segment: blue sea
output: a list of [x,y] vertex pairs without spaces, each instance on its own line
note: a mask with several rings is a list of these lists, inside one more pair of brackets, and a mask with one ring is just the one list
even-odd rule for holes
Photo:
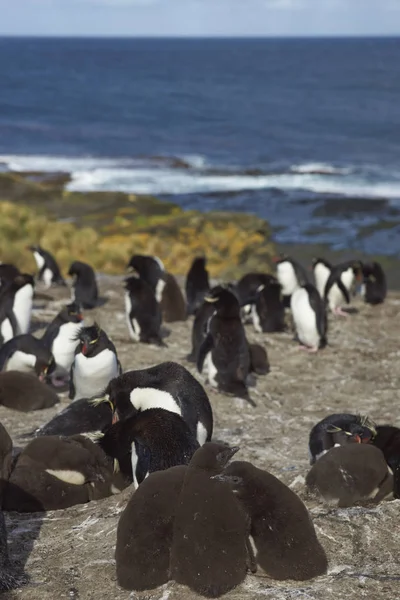
[[70,190],[119,190],[160,195],[191,209],[248,211],[270,220],[278,243],[326,243],[335,249],[354,248],[370,253],[399,254],[400,213],[400,39],[164,39],[0,38],[0,168],[15,170],[71,171]]

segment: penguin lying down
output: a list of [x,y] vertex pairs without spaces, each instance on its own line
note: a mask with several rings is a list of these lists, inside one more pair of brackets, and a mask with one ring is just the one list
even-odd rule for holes
[[26,412],[48,408],[58,403],[59,399],[58,395],[49,387],[32,374],[16,371],[6,371],[0,373],[0,405],[19,411]]
[[[150,474],[131,497],[118,523],[116,551],[115,557],[118,583],[125,589],[138,591],[153,589],[171,580],[187,585],[190,589],[207,597],[219,597],[243,582],[249,570],[255,572],[258,565],[272,578],[306,580],[324,574],[327,569],[326,555],[318,540],[307,509],[294,492],[270,474],[244,462],[227,463],[239,449],[213,443],[206,443],[195,452],[188,466],[179,466]],[[252,550],[253,543],[257,552],[255,559]]]
[[119,492],[132,482],[119,473],[118,464],[105,454],[99,446],[88,438],[79,435],[70,437],[48,436],[39,437],[30,442],[16,458],[10,477],[3,496],[3,508],[8,511],[29,512],[56,510],[106,497]]

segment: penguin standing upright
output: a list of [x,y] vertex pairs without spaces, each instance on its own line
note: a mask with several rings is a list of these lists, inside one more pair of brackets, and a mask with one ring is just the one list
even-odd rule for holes
[[187,314],[192,315],[196,313],[202,305],[205,297],[210,289],[209,276],[206,266],[206,257],[196,257],[193,261],[186,278],[185,287],[187,306]]
[[257,292],[260,288],[274,282],[279,283],[275,276],[268,274],[255,272],[251,272],[243,276],[232,290],[238,298],[240,304],[243,309],[244,317],[247,318],[251,313],[253,305]]
[[363,292],[362,294],[366,303],[376,305],[384,302],[387,294],[387,288],[386,277],[381,265],[377,262],[373,262],[369,264],[365,263],[362,265],[363,283]]
[[159,408],[151,408],[138,413],[114,424],[105,430],[103,435],[98,442],[107,455],[117,459],[122,471],[124,463],[128,458],[129,468],[128,475],[132,477],[136,489],[150,473],[176,466],[189,463],[195,451],[199,448],[199,444],[195,436],[181,416],[171,411]]
[[133,255],[128,264],[128,269],[137,273],[142,280],[149,284],[155,295],[157,302],[161,303],[164,288],[166,283],[164,275],[165,273],[165,268],[161,260],[157,256],[137,255]]
[[256,561],[269,576],[278,580],[292,579],[297,580],[307,580],[326,573],[328,564],[325,552],[318,540],[307,508],[293,491],[273,475],[256,467],[250,463],[242,461],[234,461],[225,468],[221,474],[212,479],[230,484],[237,499],[242,503],[251,520],[250,532],[257,550]]
[[188,361],[196,363],[201,346],[207,335],[207,324],[212,315],[215,311],[215,307],[212,303],[204,301],[203,303],[197,311],[194,318],[191,335],[192,347],[190,354],[186,357]]
[[42,341],[29,334],[26,334],[15,337],[1,347],[0,352],[0,371],[21,371],[27,373],[36,374],[42,380],[53,372],[55,368],[55,362],[52,354]]
[[342,307],[343,303],[350,304],[350,294],[356,277],[358,280],[361,276],[361,263],[354,261],[348,261],[332,267],[331,272],[325,286],[324,298],[332,313],[336,315],[348,317],[349,316],[347,312],[343,311]]
[[252,318],[255,331],[262,333],[281,332],[285,330],[285,307],[283,302],[281,285],[276,280],[260,285],[255,294],[254,300],[251,309]]
[[30,328],[34,288],[34,281],[31,275],[27,274],[20,274],[9,284],[2,286],[0,294],[0,344],[11,340],[14,336],[28,333]]
[[325,347],[327,343],[327,317],[324,303],[315,287],[311,284],[307,284],[302,287],[297,289],[291,296],[291,309],[297,336],[302,348],[315,352]]
[[160,331],[162,322],[162,318],[160,305],[155,296],[152,288],[146,281],[136,277],[129,277],[125,282],[125,309],[128,328],[132,340],[138,342],[160,345],[165,345],[162,340]]
[[82,398],[89,398],[94,396],[103,394],[110,380],[119,375],[122,371],[120,363],[118,359],[116,348],[107,335],[96,323],[92,326],[82,328],[79,333],[79,343],[75,351],[74,361],[71,367],[70,378],[69,398],[75,400]]
[[198,372],[202,372],[204,363],[206,360],[208,371],[208,380],[211,385],[226,393],[249,399],[246,380],[250,370],[250,360],[249,347],[240,315],[240,307],[237,297],[231,292],[221,286],[217,286],[211,291],[210,295],[205,298],[206,302],[212,303],[216,311],[210,318],[207,329],[207,335],[201,346],[197,360]]
[[308,283],[307,275],[303,267],[295,260],[285,255],[273,259],[276,264],[277,278],[282,287],[283,299],[286,307],[290,307],[290,299],[293,293],[298,289]]
[[201,446],[211,439],[213,427],[213,415],[209,399],[201,384],[184,366],[174,362],[164,362],[149,368],[127,372],[112,380],[107,387],[103,401],[112,403],[116,418],[123,419],[138,412],[153,408],[162,408],[175,413],[182,417]]
[[43,281],[47,289],[48,287],[55,284],[63,286],[67,286],[62,276],[58,265],[54,257],[40,246],[36,245],[37,246],[30,246],[29,248],[33,254],[39,271],[38,278],[39,281]]
[[69,375],[70,369],[73,362],[76,348],[79,343],[79,334],[82,328],[83,317],[80,311],[80,308],[75,302],[65,306],[48,326],[41,339],[44,344],[53,354],[57,367],[65,373]]
[[322,299],[324,299],[325,295],[325,287],[330,275],[332,267],[331,263],[326,260],[322,258],[314,258],[312,262],[315,285]]
[[98,298],[98,290],[95,272],[91,266],[81,261],[74,261],[70,266],[68,273],[71,276],[76,276],[73,284],[74,302],[85,309],[91,309],[97,306]]
[[0,422],[0,593],[14,589],[27,581],[26,576],[22,573],[18,573],[10,561],[8,553],[6,524],[2,510],[3,500],[3,495],[11,472],[12,464],[12,440],[4,427]]
[[238,449],[210,443],[197,450],[187,468],[183,485],[179,498],[174,525],[170,569],[172,579],[179,583],[184,584],[197,593],[209,597],[217,597],[233,589],[245,579],[248,563],[248,547],[249,519],[243,508],[232,493],[230,486],[212,479],[213,475],[218,475]]
[[165,283],[160,304],[161,308],[163,321],[167,323],[181,321],[185,321],[187,317],[186,303],[182,292],[174,276],[170,273],[166,272],[164,276]]
[[312,465],[324,454],[334,446],[352,442],[361,443],[369,443],[373,441],[376,434],[376,427],[372,420],[365,416],[341,413],[329,415],[315,425],[310,432],[309,441],[309,446],[310,464]]

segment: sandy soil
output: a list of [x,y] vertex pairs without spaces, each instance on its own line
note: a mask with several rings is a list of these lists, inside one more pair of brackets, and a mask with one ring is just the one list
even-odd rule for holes
[[[326,550],[329,561],[329,574],[309,582],[277,582],[261,576],[248,576],[244,584],[225,597],[235,599],[343,599],[355,598],[394,599],[400,597],[400,543],[397,531],[400,514],[400,499],[370,508],[333,509],[306,497],[300,478],[305,476],[309,468],[307,446],[309,430],[313,424],[328,414],[342,411],[367,413],[379,423],[390,423],[400,426],[398,381],[399,375],[400,294],[391,293],[385,305],[374,308],[355,301],[358,312],[346,319],[330,318],[329,347],[317,355],[299,352],[290,332],[272,335],[256,334],[251,325],[247,326],[248,339],[266,345],[271,365],[271,373],[259,379],[251,394],[258,406],[253,407],[244,401],[223,396],[206,387],[214,410],[214,438],[242,447],[236,458],[251,461],[257,466],[270,471],[298,492],[309,508],[320,540]],[[6,515],[12,559],[24,562],[31,579],[30,584],[3,597],[25,600],[91,599],[190,600],[197,597],[183,587],[171,582],[162,588],[146,593],[130,593],[119,588],[116,582],[114,555],[118,518],[133,490],[129,488],[118,496],[46,514]],[[182,362],[197,377],[194,368],[183,359],[190,350],[191,320],[166,326],[170,332],[167,349],[130,343],[124,320],[122,288],[117,278],[102,278],[101,283],[102,294],[109,300],[103,307],[87,313],[88,319],[96,318],[116,344],[124,369],[142,368],[167,360]],[[12,436],[16,445],[22,445],[20,435],[45,422],[69,403],[64,394],[60,406],[28,414],[17,413],[0,406],[0,419]],[[64,290],[52,290],[53,302],[37,301],[34,313],[35,327],[53,318],[66,298]]]

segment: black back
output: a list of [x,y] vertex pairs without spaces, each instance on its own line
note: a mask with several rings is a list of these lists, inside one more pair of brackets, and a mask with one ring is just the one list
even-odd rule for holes
[[134,443],[137,456],[136,479],[140,485],[148,473],[167,469],[174,466],[188,464],[199,444],[186,423],[179,415],[160,408],[146,410],[108,427],[104,432],[104,436],[98,443],[108,455],[119,460],[120,465],[126,463],[126,458],[130,459],[132,443]]
[[4,369],[7,362],[17,350],[28,354],[36,355],[35,371],[38,376],[42,375],[44,373],[51,374],[55,368],[54,358],[49,350],[42,341],[29,334],[23,334],[15,337],[2,346],[0,350],[0,371]]
[[257,289],[255,296],[255,307],[260,322],[260,326],[263,332],[281,332],[285,330],[285,307],[283,301],[281,285],[276,281],[272,281],[265,284],[264,283],[262,289]]
[[39,281],[43,279],[44,270],[49,269],[53,274],[52,282],[63,286],[67,286],[63,278],[59,267],[53,255],[39,246],[31,246],[29,249],[33,252],[38,252],[43,258],[45,262],[43,266],[40,270],[38,277]]
[[213,425],[213,419],[211,407],[207,394],[199,382],[192,376],[190,372],[181,365],[174,362],[164,362],[147,369],[129,371],[110,381],[106,391],[121,420],[137,413],[138,409],[131,404],[130,394],[136,388],[152,388],[170,393],[180,409],[181,415],[193,434],[197,437],[197,426],[200,421],[207,431],[207,440],[211,440]]
[[135,319],[138,321],[140,328],[140,342],[160,345],[165,345],[162,340],[160,330],[162,322],[162,316],[160,304],[157,301],[152,286],[143,279],[135,277],[131,277],[125,280],[125,288],[130,298],[131,308],[128,316],[131,322]]
[[314,311],[316,315],[316,320],[317,330],[319,334],[320,338],[319,347],[320,349],[324,348],[327,344],[328,319],[327,318],[326,305],[315,286],[312,284],[307,284],[303,287],[305,288],[308,294],[310,305]]
[[68,273],[71,276],[75,276],[74,286],[75,302],[87,310],[93,308],[97,305],[98,299],[98,290],[95,272],[91,266],[81,261],[75,261],[70,266]]
[[75,323],[82,323],[83,317],[80,310],[80,306],[74,302],[69,304],[64,307],[47,327],[41,339],[47,348],[51,349],[54,341],[57,337],[61,326],[68,322]]
[[363,269],[363,282],[365,286],[365,302],[374,305],[376,305],[384,302],[387,294],[387,286],[386,277],[382,267],[378,262],[373,262],[369,264],[363,264],[362,271]]
[[128,263],[128,267],[136,271],[140,278],[149,284],[153,291],[155,291],[159,279],[163,278],[164,269],[155,257],[144,255],[133,255]]
[[371,442],[375,435],[375,426],[368,418],[363,416],[343,413],[329,415],[314,426],[311,430],[309,437],[310,464],[314,464],[318,455],[325,450],[328,450],[334,446],[336,441],[335,436],[340,431],[350,433],[349,438],[352,436],[359,436],[362,442]]
[[80,399],[73,402],[61,412],[52,418],[49,422],[38,429],[35,433],[36,436],[49,435],[62,435],[67,436],[87,433],[101,431],[112,423],[112,409],[109,403],[102,403],[95,406],[91,403],[89,399]]
[[193,322],[191,335],[192,347],[191,353],[186,358],[191,362],[197,362],[198,355],[202,344],[206,337],[207,333],[207,326],[208,322],[215,310],[213,304],[206,302],[204,302],[197,311]]
[[11,283],[20,273],[19,269],[15,266],[12,264],[3,263],[5,264],[0,264],[0,286],[2,286],[8,283]]
[[262,285],[266,286],[273,283],[279,284],[275,276],[268,274],[253,272],[245,275],[236,283],[236,290],[240,305],[243,306],[254,302],[257,292]]
[[196,314],[200,307],[202,306],[204,298],[210,288],[208,272],[206,268],[206,257],[196,257],[193,261],[186,278],[185,288],[187,303],[187,314],[189,315]]

